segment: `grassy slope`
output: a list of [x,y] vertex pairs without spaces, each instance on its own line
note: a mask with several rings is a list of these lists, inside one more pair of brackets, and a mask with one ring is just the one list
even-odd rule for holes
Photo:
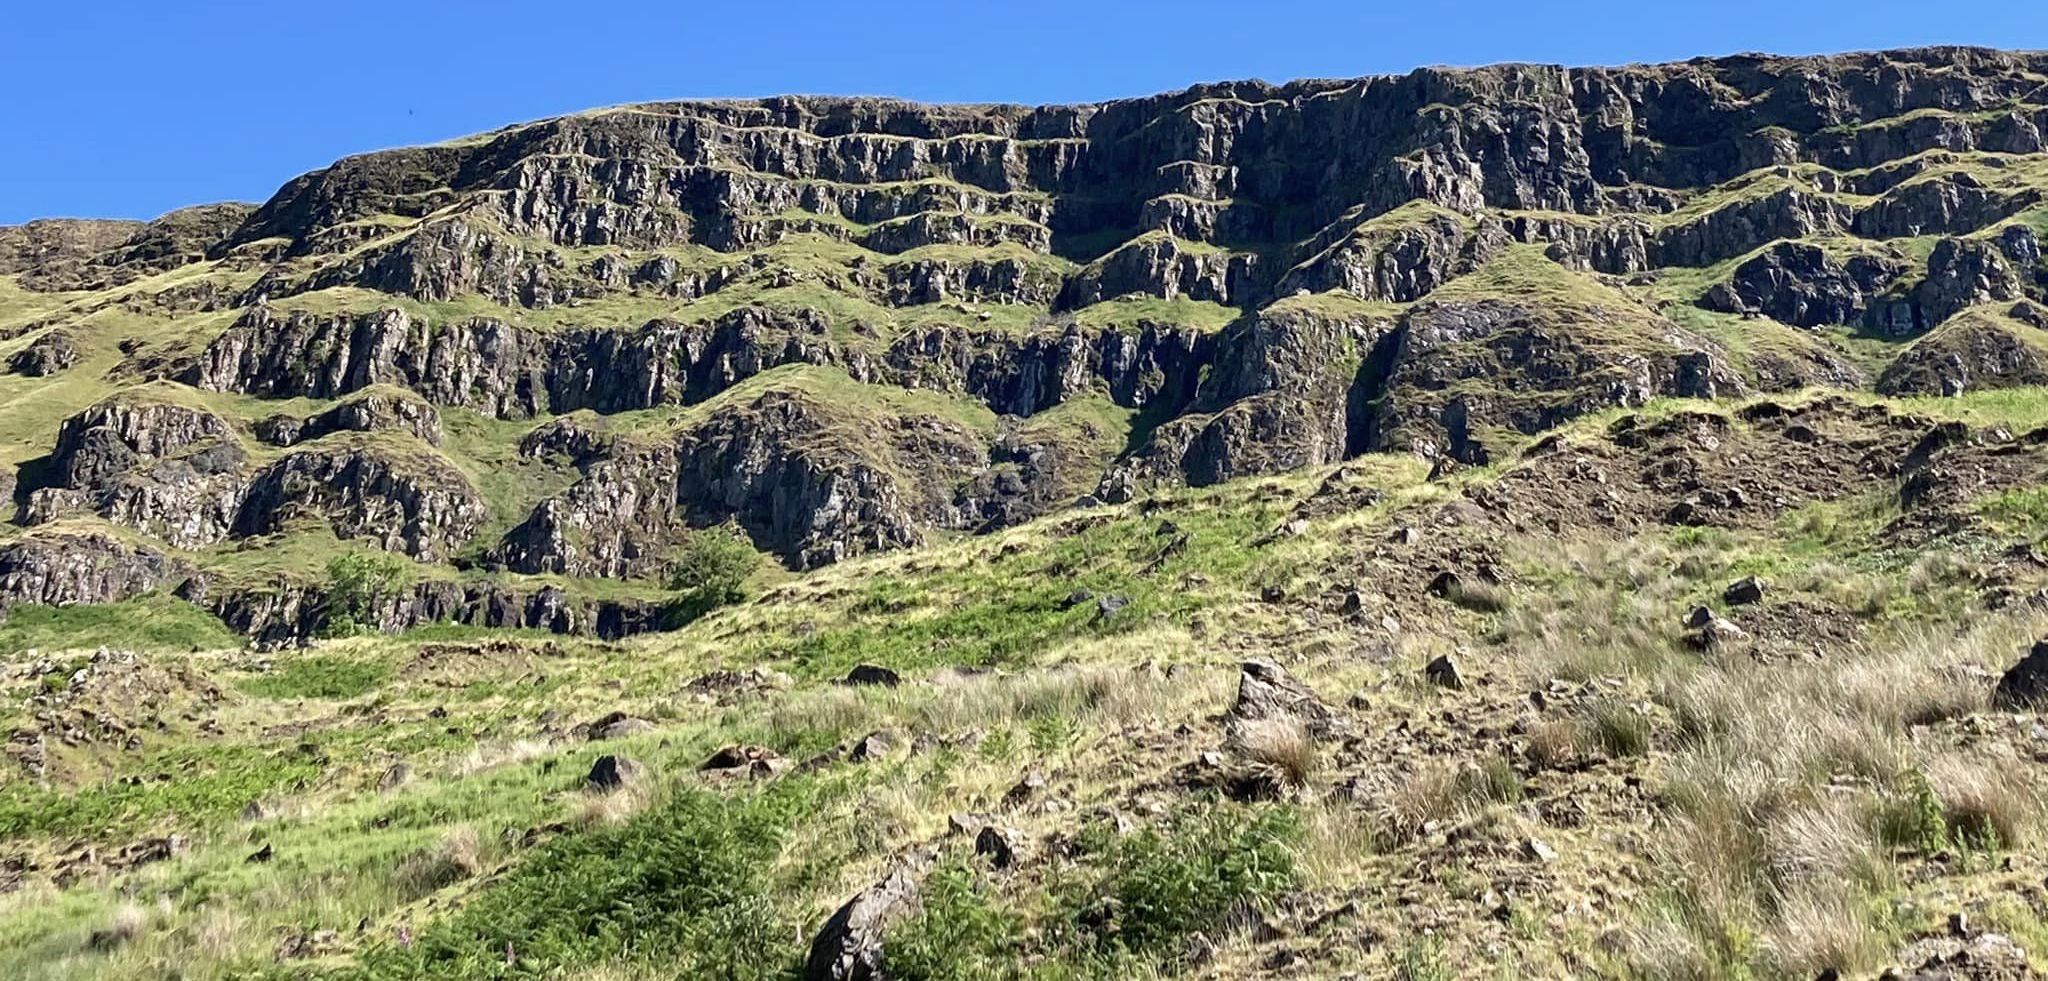
[[[1895,515],[1884,488],[1736,533],[1650,528],[1631,541],[1499,542],[1515,583],[1499,602],[1420,616],[1387,648],[1320,605],[1394,527],[1508,465],[1429,484],[1415,459],[1373,456],[1346,464],[1347,479],[1389,491],[1384,502],[1317,518],[1302,536],[1254,545],[1332,470],[1162,494],[1156,505],[1069,511],[1018,529],[754,584],[752,598],[676,632],[613,643],[437,628],[258,657],[189,606],[159,595],[107,608],[19,611],[0,627],[0,729],[82,709],[136,724],[139,746],[102,732],[53,748],[44,783],[11,764],[0,779],[0,843],[47,870],[157,834],[185,835],[188,851],[129,872],[87,862],[69,889],[38,875],[0,898],[0,974],[36,978],[328,974],[388,978],[773,976],[794,966],[809,930],[898,851],[940,843],[928,914],[897,929],[890,953],[907,977],[1120,976],[1181,970],[1195,933],[1220,942],[1211,971],[1252,972],[1266,953],[1219,923],[1240,903],[1276,914],[1344,910],[1312,973],[1446,977],[1491,958],[1516,975],[1651,973],[1809,977],[1829,962],[1872,968],[1968,898],[1979,922],[2042,949],[2048,926],[2018,897],[2040,835],[2038,792],[1956,720],[1982,706],[1975,674],[2000,666],[2044,625],[2025,612],[1984,615],[1974,597],[1996,545],[2048,535],[2048,502],[2024,486],[1972,502],[1992,536],[1902,551],[1880,533]],[[399,304],[431,320],[487,315],[541,328],[705,319],[751,304],[823,311],[841,343],[874,343],[920,325],[962,321],[1022,332],[1053,323],[1039,308],[945,303],[888,309],[847,284],[848,264],[1017,254],[940,245],[890,257],[844,240],[873,229],[814,215],[824,225],[761,251],[796,284],[751,276],[697,304],[630,295],[531,311],[473,298],[427,305],[348,288],[295,295],[290,305],[340,311]],[[1175,785],[1166,774],[1216,744],[1240,657],[1278,657],[1332,701],[1359,691],[1374,733],[1416,731],[1435,743],[1399,756],[1403,790],[1366,808],[1337,791],[1337,778],[1377,773],[1328,748],[1309,792],[1248,806]],[[1840,348],[1875,374],[1894,349],[1691,310],[1690,302],[1739,263],[1670,271],[1642,289],[1567,274],[1520,247],[1435,298],[1514,296],[1575,314],[1567,326],[1594,343],[1635,346],[1656,305],[1736,358]],[[169,314],[92,295],[28,293],[0,276],[0,336],[48,319],[86,340],[83,364],[50,380],[0,376],[0,464],[46,455],[61,419],[117,389],[123,341],[157,354],[196,350],[233,314]],[[1773,582],[1772,606],[1845,610],[1869,631],[1858,657],[1781,666],[1676,653],[1667,626],[1749,573]],[[876,389],[822,368],[771,371],[702,406],[607,417],[613,432],[659,439],[768,390],[802,390],[840,413],[839,438],[858,439],[875,413],[937,416],[986,433],[1001,424],[981,408],[931,393]],[[444,408],[443,457],[482,489],[494,512],[488,539],[576,475],[512,452],[527,427]],[[949,813],[999,811],[1005,791],[1036,769],[1069,808],[1006,814],[1035,839],[1058,834],[1073,846],[1059,872],[994,873],[946,833]],[[751,742],[801,760],[881,730],[933,740],[922,750],[755,783],[697,776],[714,748]],[[346,544],[314,528],[197,556],[232,579],[312,574]],[[2048,422],[2048,396],[2011,390],[1909,403],[1916,412],[2021,430]],[[1117,299],[1075,312],[1082,324],[1223,327],[1242,312],[1187,300]],[[1023,423],[1102,453],[1126,444],[1131,412],[1080,399]],[[1461,739],[1516,724],[1527,693],[1562,682],[1599,697],[1480,752]],[[683,689],[699,673],[758,666],[788,673],[787,690],[723,705]],[[1670,224],[1810,181],[1759,172],[1654,220]],[[600,752],[628,753],[656,776],[622,795],[586,794],[580,778]],[[881,691],[831,684],[855,663],[885,664],[923,682],[965,665],[1001,673]],[[658,732],[600,746],[566,735],[567,726],[618,708],[656,721]],[[1485,683],[1450,693],[1417,683],[1425,660],[1461,649],[1486,668]],[[245,288],[254,274],[202,263],[117,291],[132,298],[206,278]],[[190,395],[239,423],[331,405]],[[1382,319],[1405,311],[1331,294],[1277,304]],[[1561,854],[1546,880],[1501,861],[1539,834]],[[1965,155],[1952,165],[2003,182],[2048,179]],[[1131,601],[1112,619],[1066,597],[1078,588]],[[379,215],[358,254],[403,235],[408,221]],[[101,644],[140,651],[140,667],[91,662]],[[730,258],[680,249],[672,257],[696,271]],[[1588,439],[1613,411],[1567,426],[1566,439]],[[647,584],[578,583],[575,588],[657,595]],[[1543,816],[1585,802],[1578,825]],[[1301,602],[1256,602],[1269,585]],[[411,778],[378,789],[400,761]],[[0,342],[2,359],[39,335]],[[1645,419],[1698,407],[1655,404]],[[1988,825],[2018,840],[1971,838]]]
[[[280,943],[327,929],[304,965],[375,977],[498,977],[508,942],[528,969],[592,978],[704,972],[772,976],[802,954],[796,939],[897,850],[944,837],[947,813],[986,810],[1028,770],[1048,772],[1073,811],[1011,815],[1027,832],[1079,834],[1074,857],[1057,877],[986,872],[958,839],[944,846],[929,916],[900,927],[892,949],[926,969],[1006,972],[1027,956],[1048,976],[1116,974],[1175,962],[1188,936],[1238,900],[1352,896],[1355,925],[1406,924],[1410,906],[1389,889],[1422,857],[1439,870],[1422,887],[1485,923],[1484,883],[1417,822],[1437,821],[1506,846],[1538,834],[1559,852],[1555,893],[1510,895],[1494,953],[1528,974],[1635,971],[1659,957],[1796,974],[1838,942],[1861,964],[2012,874],[1975,850],[1934,880],[1917,873],[1934,847],[1906,821],[1923,772],[1939,809],[1985,792],[1982,756],[1934,729],[1895,728],[1887,719],[1964,699],[1943,666],[2000,663],[2041,625],[2029,616],[1970,613],[1972,547],[1910,555],[1884,546],[1882,498],[1809,508],[1756,532],[1650,532],[1628,543],[1504,544],[1519,583],[1502,610],[1420,620],[1385,661],[1353,657],[1348,625],[1253,601],[1262,584],[1310,592],[1330,559],[1383,536],[1404,508],[1444,497],[1404,460],[1352,463],[1358,478],[1394,490],[1391,502],[1318,520],[1307,536],[1253,547],[1323,472],[1171,495],[1162,514],[1104,508],[922,551],[860,560],[779,587],[679,632],[614,644],[551,640],[460,647],[461,635],[353,639],[269,659],[183,648],[200,637],[130,633],[149,665],[194,672],[171,690],[218,686],[217,736],[180,720],[129,754],[93,743],[50,791],[17,780],[0,789],[0,828],[44,862],[78,838],[115,842],[175,828],[193,841],[185,856],[57,892],[41,884],[0,900],[0,956],[36,977],[150,977],[175,962],[196,978],[270,969]],[[1325,694],[1362,690],[1381,724],[1434,726],[1553,683],[1607,679],[1608,698],[1529,734],[1520,758],[1429,757],[1387,817],[1327,792],[1256,806],[1150,783],[1211,739],[1240,656],[1280,656]],[[1771,665],[1679,655],[1659,639],[1687,608],[1743,573],[1769,577],[1777,604],[1819,603],[1864,611],[1873,641],[1843,664]],[[1608,826],[1533,826],[1522,803],[1559,794],[1605,808],[1624,773],[1643,780],[1666,815],[1635,862],[1683,849],[1685,873],[1593,916],[1558,917],[1631,867],[1600,844]],[[696,764],[722,744],[759,743],[799,760],[881,729],[938,739],[935,748],[758,784],[696,777]],[[1747,878],[1780,853],[1716,836],[1743,834],[1759,805],[1817,861],[1866,861],[1789,908]],[[1318,960],[1317,972],[1453,969],[1487,932],[1462,927]],[[790,673],[791,688],[727,707],[695,699],[678,683],[703,671],[762,665]],[[939,686],[854,690],[829,684],[855,662],[887,664],[917,679],[956,665],[999,666],[1005,674]],[[580,722],[617,708],[657,721],[659,732],[610,745],[547,737],[543,712]],[[1440,693],[1412,681],[1428,656],[1465,644],[1492,675],[1476,692]],[[656,783],[610,798],[582,793],[579,778],[598,752],[622,752],[651,765]],[[1875,774],[1867,826],[1820,811],[1815,781],[1844,768]],[[1929,407],[2017,427],[2048,414],[2048,399],[2009,394]],[[1109,623],[1060,601],[1075,586],[1128,596],[1133,604]],[[2045,928],[2022,904],[1975,906],[1988,926],[2040,938]],[[1093,812],[1157,800],[1136,835],[1118,835]],[[1753,784],[1723,776],[1753,765],[1777,776],[1771,803],[1744,802]],[[582,928],[649,904],[665,913],[624,933]],[[2033,835],[2033,805],[1994,795],[1980,802]],[[1089,912],[1107,895],[1128,910],[1112,942]],[[79,654],[53,653],[58,669],[11,685],[59,689]],[[1190,548],[1159,561],[1162,517],[1191,535]],[[87,935],[126,922],[134,938],[96,951]],[[1197,734],[1150,756],[1140,748],[1186,722]],[[1618,923],[1627,943],[1596,945],[1590,923]],[[375,786],[399,759],[414,776],[394,791]],[[1249,964],[1257,949],[1226,947],[1218,965]],[[270,817],[236,817],[250,799],[266,801]],[[262,843],[278,856],[266,865],[243,860]],[[1591,759],[1588,777],[1557,760]]]

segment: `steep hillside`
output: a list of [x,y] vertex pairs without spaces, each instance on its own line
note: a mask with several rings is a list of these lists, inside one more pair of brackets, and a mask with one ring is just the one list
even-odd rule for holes
[[1931,49],[1809,58],[1737,57],[1596,70],[1514,65],[1278,86],[1246,81],[1085,107],[939,106],[823,97],[624,106],[346,160],[289,182],[261,206],[208,205],[144,222],[39,221],[0,234],[0,961],[21,977],[758,977],[1493,976],[2030,977],[2048,948],[2043,779],[2048,538],[2048,55]]

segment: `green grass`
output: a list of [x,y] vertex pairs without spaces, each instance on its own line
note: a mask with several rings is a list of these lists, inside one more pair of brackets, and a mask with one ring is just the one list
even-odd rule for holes
[[0,787],[0,842],[34,835],[117,837],[139,833],[166,823],[189,831],[234,815],[254,800],[305,786],[321,774],[318,749],[304,747],[276,749],[256,746],[211,746],[187,744],[151,753],[138,760],[134,770],[149,776],[139,782],[107,781],[69,791],[41,789],[20,780]]
[[270,671],[237,681],[237,687],[247,694],[270,699],[348,699],[372,692],[391,675],[391,668],[384,663],[321,655],[305,655],[285,659]]
[[1217,932],[1225,913],[1237,905],[1269,902],[1296,883],[1295,848],[1302,835],[1299,814],[1288,808],[1259,809],[1220,804],[1184,813],[1166,828],[1148,828],[1127,836],[1083,837],[1082,848],[1093,850],[1092,864],[1102,872],[1091,884],[1070,886],[1062,899],[1068,921],[1062,932],[1093,956],[1115,959],[1127,957],[1162,964],[1176,960],[1178,944],[1195,931]]
[[884,956],[891,977],[909,981],[990,981],[1028,976],[1022,962],[1027,924],[1023,916],[1009,908],[1000,897],[1000,884],[988,881],[967,858],[956,856],[930,873],[922,887],[922,912],[888,934]]
[[[335,976],[347,979],[460,979],[541,976],[599,962],[654,963],[685,977],[767,978],[785,975],[800,957],[787,907],[777,906],[775,864],[789,828],[818,804],[823,785],[810,779],[784,780],[757,795],[734,798],[699,790],[685,790],[621,827],[591,829],[550,842],[457,913],[425,931],[410,947],[384,942],[363,954],[359,966]],[[508,951],[517,961],[517,972],[508,971]]]
[[240,648],[245,640],[212,615],[191,603],[163,594],[151,594],[114,604],[84,604],[61,607],[31,605],[12,608],[0,624],[0,650],[13,651],[36,649],[47,651],[88,649],[103,646],[134,650],[207,650]]

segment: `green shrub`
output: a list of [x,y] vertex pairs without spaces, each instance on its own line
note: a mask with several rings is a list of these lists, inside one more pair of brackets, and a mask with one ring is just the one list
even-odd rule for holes
[[936,868],[923,885],[923,912],[891,933],[884,949],[889,976],[904,981],[989,981],[1022,976],[1018,965],[1023,942],[1023,925],[1019,917],[995,904],[969,864],[956,860]]
[[335,977],[359,979],[459,979],[560,976],[577,967],[603,963],[654,962],[676,977],[745,978],[784,976],[802,953],[791,941],[800,927],[773,901],[773,870],[787,826],[817,806],[807,781],[783,781],[753,798],[735,798],[699,790],[682,790],[652,810],[616,827],[596,827],[552,840],[473,898],[459,911],[429,926],[409,947],[388,941],[364,951],[355,967]]
[[1950,840],[1944,805],[1923,774],[1917,772],[1907,775],[1904,791],[1879,800],[1875,817],[1875,830],[1880,841],[1893,848],[1916,849],[1929,855],[1948,849]]
[[761,565],[761,556],[742,532],[728,525],[698,530],[691,535],[668,572],[667,586],[680,594],[670,606],[670,619],[677,627],[719,608],[739,602],[745,598],[745,584]]
[[372,628],[377,606],[410,584],[410,570],[407,562],[397,556],[384,553],[351,552],[333,557],[327,564],[326,610],[320,628],[321,635],[330,637],[349,636]]
[[1172,958],[1188,934],[1216,929],[1235,906],[1261,903],[1293,886],[1296,879],[1294,844],[1302,835],[1298,815],[1290,808],[1255,809],[1232,805],[1222,805],[1184,815],[1165,830],[1148,829],[1100,844],[1100,867],[1109,871],[1090,891],[1068,896],[1069,916],[1075,925],[1072,935],[1085,940],[1101,955],[1129,954],[1155,960]]
[[1457,778],[1456,793],[1461,800],[1477,805],[1518,803],[1524,797],[1524,784],[1521,777],[1508,760],[1495,755],[1476,768],[1461,772]]
[[1652,746],[1651,720],[1627,704],[1616,701],[1603,701],[1590,708],[1584,723],[1593,743],[1601,747],[1609,756],[1617,758],[1645,755]]

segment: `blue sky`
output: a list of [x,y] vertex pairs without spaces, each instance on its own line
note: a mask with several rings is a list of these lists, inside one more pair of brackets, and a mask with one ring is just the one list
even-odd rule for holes
[[1066,102],[1141,95],[1216,79],[1338,77],[1510,60],[1573,64],[1611,64],[1756,50],[1802,54],[1947,42],[2048,49],[2048,4],[2037,0],[1720,0],[1542,3],[1531,0],[1292,2],[1288,0],[984,3],[967,0],[789,0],[701,3],[373,0],[314,3],[241,0],[5,0],[0,11],[0,225],[43,216],[152,217],[173,207],[218,200],[262,200],[290,177],[350,153],[444,139],[538,117],[627,101],[804,93],[888,95],[930,101]]

